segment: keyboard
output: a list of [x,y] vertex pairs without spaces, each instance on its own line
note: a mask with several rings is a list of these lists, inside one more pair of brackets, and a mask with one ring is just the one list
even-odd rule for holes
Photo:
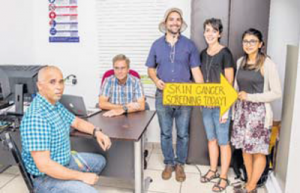
[[3,109],[9,106],[9,102],[6,100],[0,100],[0,109]]

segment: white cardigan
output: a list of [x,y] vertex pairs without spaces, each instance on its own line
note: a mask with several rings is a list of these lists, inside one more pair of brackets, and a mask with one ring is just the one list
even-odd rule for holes
[[[273,114],[272,110],[271,105],[270,103],[275,100],[280,98],[282,96],[282,92],[280,80],[276,65],[275,64],[269,57],[266,57],[266,58],[263,65],[264,71],[264,88],[263,93],[247,94],[247,98],[246,101],[257,102],[262,102],[265,104],[266,112],[266,116],[264,125],[267,129],[268,128],[273,125]],[[237,64],[237,74],[239,69],[240,68],[243,57],[242,57],[238,59]],[[239,90],[237,82],[237,75],[236,73],[234,84],[234,88],[239,92]],[[233,111],[232,117],[234,120],[234,110],[235,112],[234,105],[232,109]]]

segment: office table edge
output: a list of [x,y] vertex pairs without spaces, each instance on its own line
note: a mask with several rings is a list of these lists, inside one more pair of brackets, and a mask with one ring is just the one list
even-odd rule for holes
[[[149,125],[152,121],[156,113],[156,111],[150,110],[146,110],[148,111],[136,112],[134,113],[152,113],[149,118],[149,119],[144,127],[142,131],[138,136],[138,137],[134,139],[126,138],[111,136],[107,133],[104,130],[103,132],[108,135],[111,139],[116,140],[128,141],[132,141],[136,142],[139,141],[145,132]],[[92,135],[84,133],[81,132],[73,128],[71,128],[70,132],[70,136],[73,137],[93,138]],[[99,116],[99,114],[98,114],[94,116]],[[93,125],[97,126],[96,124]],[[89,119],[88,120],[89,122]]]

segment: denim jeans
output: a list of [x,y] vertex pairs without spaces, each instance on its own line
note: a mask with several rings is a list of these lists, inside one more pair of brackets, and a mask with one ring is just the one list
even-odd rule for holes
[[[46,176],[42,176],[34,178],[33,180],[35,192],[40,193],[47,193],[51,192],[60,193],[77,193],[81,192],[88,193],[97,193],[98,191],[93,187],[81,181],[71,180],[61,180],[53,178],[49,176],[45,175]],[[79,168],[73,157],[74,156],[71,156],[70,163],[66,167],[70,169],[85,172],[92,172],[98,174],[102,171],[106,164],[106,160],[105,159],[102,155],[90,153],[78,153],[81,159],[82,158],[86,163],[85,165],[84,163],[82,168]]]
[[[156,95],[156,110],[158,117],[160,127],[161,131],[161,146],[164,157],[164,162],[166,165],[185,164],[186,162],[188,152],[189,132],[189,127],[191,111],[192,108],[188,106],[164,106],[162,103],[162,92],[157,90]],[[176,155],[176,159],[175,157],[173,148],[172,143],[172,136],[173,122],[174,118],[175,120],[177,134]]]
[[226,122],[224,123],[220,123],[219,120],[219,116],[220,112],[219,108],[207,108],[203,107],[202,109],[202,113],[204,126],[208,140],[211,141],[215,139],[217,139],[219,145],[227,145],[229,141],[229,134],[230,119],[230,114],[229,112],[229,116]]

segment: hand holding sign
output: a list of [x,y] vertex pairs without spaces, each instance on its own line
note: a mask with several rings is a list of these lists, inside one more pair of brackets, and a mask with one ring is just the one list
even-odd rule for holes
[[155,82],[156,85],[158,89],[163,90],[165,86],[165,83],[163,81],[159,79],[159,80]]
[[163,105],[174,105],[195,106],[207,106],[220,107],[220,116],[222,116],[231,106],[234,103],[238,96],[237,92],[234,89],[228,82],[225,77],[221,73],[220,77],[221,83],[207,83],[203,84],[187,83],[166,83],[163,92]]

